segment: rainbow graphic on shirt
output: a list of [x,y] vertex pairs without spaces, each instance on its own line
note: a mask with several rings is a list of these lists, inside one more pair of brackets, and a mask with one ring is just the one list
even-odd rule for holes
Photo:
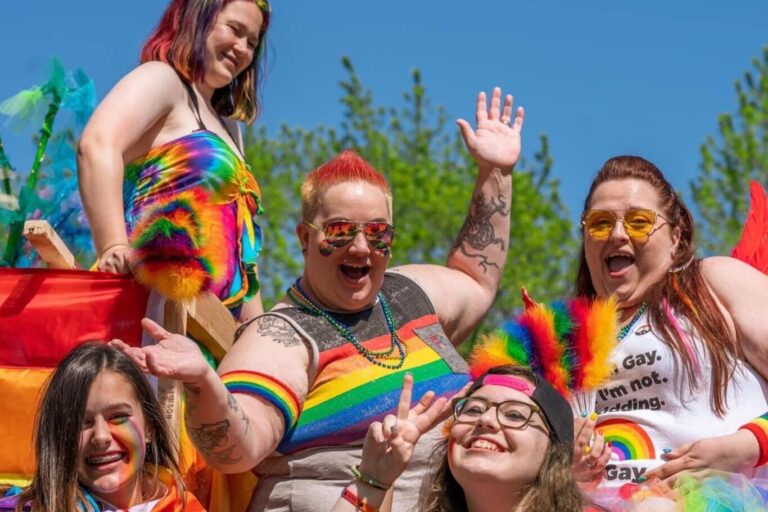
[[[403,380],[405,373],[412,373],[414,380],[413,398],[420,397],[430,389],[438,396],[450,397],[467,383],[470,375],[463,373],[455,373],[434,349],[417,335],[415,331],[439,323],[435,314],[428,314],[406,323],[397,332],[406,346],[407,354],[403,366],[396,370],[384,368],[373,364],[363,356],[350,342],[320,353],[317,378],[303,405],[303,409],[294,428],[288,431],[277,450],[282,454],[293,453],[310,447],[331,446],[362,442],[371,422],[382,420],[385,415],[396,411]],[[386,334],[361,342],[368,350],[377,351],[386,349],[391,343],[390,334]]]
[[636,424],[630,421],[621,419],[613,419],[598,423],[597,428],[603,435],[606,442],[611,442],[613,455],[612,458],[620,460],[656,459],[654,446],[650,438],[643,428]]

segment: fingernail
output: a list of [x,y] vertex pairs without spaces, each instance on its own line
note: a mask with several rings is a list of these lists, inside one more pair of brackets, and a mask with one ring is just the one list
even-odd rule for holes
[[582,411],[581,414],[582,417],[587,417],[588,413],[587,411]]
[[584,453],[587,454],[591,453],[592,449],[591,446],[585,446],[584,449]]
[[598,418],[598,413],[596,412],[592,412],[589,417],[589,419],[594,421],[595,420]]
[[647,482],[647,477],[645,475],[641,475],[635,480],[637,484],[638,483],[644,483],[646,480]]
[[612,446],[612,441],[607,441],[607,443],[606,443],[609,448],[613,447]]
[[663,450],[662,450],[664,454],[668,454],[673,451],[672,450],[671,448],[663,448]]

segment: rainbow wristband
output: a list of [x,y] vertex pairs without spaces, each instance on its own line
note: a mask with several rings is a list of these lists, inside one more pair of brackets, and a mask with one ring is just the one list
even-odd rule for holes
[[748,430],[754,434],[758,442],[760,449],[760,455],[755,467],[761,466],[768,463],[768,412],[759,417],[740,427],[740,431],[742,429]]
[[364,498],[360,498],[353,492],[350,489],[346,488],[342,491],[341,497],[345,500],[350,503],[354,506],[356,511],[363,512],[378,512],[378,508],[374,507],[367,503],[367,500]]
[[258,372],[241,370],[228,372],[220,376],[228,392],[255,395],[261,397],[278,408],[284,419],[286,431],[294,426],[301,411],[300,401],[292,389],[282,382],[271,376]]

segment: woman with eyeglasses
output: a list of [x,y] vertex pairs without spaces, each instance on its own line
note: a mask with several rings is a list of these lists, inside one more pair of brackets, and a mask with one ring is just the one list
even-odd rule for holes
[[[768,409],[765,378],[768,373],[768,276],[732,257],[696,258],[693,216],[655,165],[634,155],[608,159],[591,185],[582,217],[583,245],[576,283],[577,296],[618,298],[621,327],[618,345],[611,358],[616,368],[611,380],[597,391],[593,410],[600,415],[596,421],[588,421],[578,438],[577,462],[584,465],[579,477],[594,477],[601,487],[617,487],[627,483],[660,479],[671,486],[685,469],[699,474],[708,469],[750,474],[755,466],[762,465],[768,458],[767,420],[758,418]],[[595,438],[613,442],[608,451],[589,450]]]
[[583,512],[585,504],[571,469],[573,438],[573,419],[570,405],[551,385],[528,370],[517,366],[497,366],[489,370],[473,383],[465,395],[447,402],[425,397],[410,412],[411,384],[406,378],[397,412],[370,426],[366,439],[361,463],[356,469],[356,478],[344,491],[332,512],[389,510],[385,501],[386,491],[408,465],[415,445],[419,438],[447,410],[453,415],[444,426],[445,437],[433,452],[433,472],[428,476],[418,508],[419,512],[477,512],[503,510],[523,512],[553,511],[564,512]]
[[[406,265],[387,270],[393,250],[397,250],[390,188],[385,178],[354,152],[346,151],[307,175],[301,189],[302,217],[296,228],[304,259],[304,270],[282,300],[269,312],[242,326],[232,350],[225,356],[216,375],[190,340],[169,334],[148,320],[144,326],[159,342],[157,346],[126,350],[155,374],[183,381],[187,404],[187,424],[193,440],[211,465],[225,472],[254,470],[261,477],[250,504],[250,511],[329,511],[350,478],[350,468],[359,464],[362,446],[369,424],[395,412],[404,372],[413,373],[418,394],[432,389],[438,396],[452,396],[468,382],[467,365],[454,348],[473,331],[493,302],[504,267],[508,244],[513,168],[520,154],[523,109],[513,110],[511,96],[503,97],[496,87],[488,105],[485,93],[478,94],[476,105],[477,129],[459,119],[460,130],[479,170],[466,222],[445,265]],[[409,468],[394,488],[395,511],[411,510],[415,504],[431,447],[440,437],[436,431],[421,443]]]

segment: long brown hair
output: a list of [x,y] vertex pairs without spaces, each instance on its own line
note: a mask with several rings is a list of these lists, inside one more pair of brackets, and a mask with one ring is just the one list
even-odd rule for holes
[[[694,223],[691,213],[658,168],[650,162],[637,156],[618,156],[607,161],[594,179],[584,204],[585,211],[589,208],[593,194],[599,185],[608,181],[632,179],[644,181],[653,187],[660,195],[662,212],[671,225],[679,229],[680,239],[670,269],[663,279],[650,288],[645,298],[650,326],[681,359],[690,389],[697,387],[696,370],[697,362],[685,347],[685,343],[670,320],[665,309],[670,307],[688,320],[709,352],[712,366],[712,388],[711,405],[718,416],[722,416],[727,408],[726,397],[729,378],[734,368],[734,359],[742,357],[742,352],[737,342],[730,333],[724,317],[706,283],[701,272],[701,260],[695,257],[695,238]],[[582,230],[582,244],[575,291],[578,296],[596,297],[596,293],[585,257]]]
[[[524,510],[533,512],[544,511],[573,512],[582,512],[584,505],[584,498],[575,481],[572,467],[573,443],[556,442],[551,432],[550,439],[545,458],[536,478],[529,488],[520,490],[527,493],[523,504]],[[463,490],[450,471],[447,453],[448,439],[437,445],[431,457],[431,467],[435,468],[428,490],[421,499],[418,510],[425,512],[467,512],[466,498]],[[531,372],[525,368],[513,366],[502,366],[491,369],[488,373],[519,375],[532,383],[536,382]],[[478,379],[467,392],[468,397],[482,386],[482,379]]]
[[159,465],[169,469],[181,496],[184,496],[184,486],[177,461],[178,455],[173,438],[168,429],[160,407],[146,379],[136,364],[124,353],[103,343],[82,344],[70,352],[59,364],[50,378],[37,414],[35,436],[35,471],[31,485],[20,494],[15,511],[21,512],[28,502],[32,502],[32,512],[44,512],[49,511],[72,512],[80,510],[79,504],[83,505],[86,511],[91,512],[91,506],[87,504],[78,482],[78,466],[81,431],[91,384],[102,371],[109,370],[124,376],[130,383],[142,410],[152,441],[148,446],[144,468],[150,478],[155,474]]

